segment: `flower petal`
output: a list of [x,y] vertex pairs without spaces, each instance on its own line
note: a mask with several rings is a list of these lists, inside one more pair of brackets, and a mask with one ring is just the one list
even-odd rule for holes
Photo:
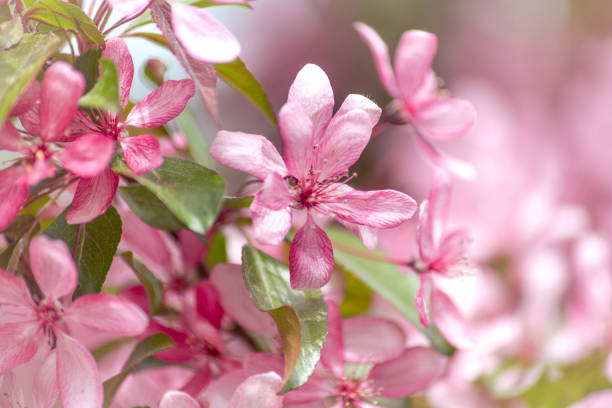
[[292,223],[292,213],[290,207],[286,207],[280,210],[274,210],[264,207],[259,201],[257,194],[250,207],[251,214],[253,222],[254,234],[254,238],[259,242],[265,245],[278,245],[284,238],[290,230]]
[[365,247],[371,250],[377,249],[378,241],[378,234],[377,230],[367,226],[352,223],[348,222],[338,219],[339,222],[346,228],[352,232],[361,240]]
[[200,404],[188,394],[184,392],[180,391],[167,391],[163,396],[159,406],[159,408],[200,408]]
[[62,61],[58,61],[53,64],[45,73],[42,83],[40,97],[39,115],[40,119],[40,137],[46,141],[52,141],[62,137],[65,129],[72,120],[78,109],[78,102],[85,88],[85,79],[83,75],[69,64]]
[[176,2],[172,2],[172,26],[177,37],[181,44],[190,55],[199,60],[212,63],[225,63],[230,62],[236,59],[240,53],[241,48],[239,42],[235,37],[226,27],[204,11],[198,8]]
[[429,161],[435,166],[444,169],[465,180],[472,180],[476,178],[476,170],[471,164],[443,154],[436,149],[429,141],[425,139],[421,132],[416,132],[417,136],[416,139],[419,146]]
[[[118,72],[119,96],[120,105],[125,108],[129,102],[129,98],[134,72],[134,66],[132,58],[128,48],[123,39],[116,37],[107,40],[105,50],[100,57],[112,60],[116,65]],[[110,1],[116,12],[115,3],[121,3],[122,6],[126,3],[131,3],[132,8],[145,8],[149,6],[150,1],[146,1],[139,0],[137,1]],[[131,12],[125,14],[133,14],[130,9]]]
[[334,101],[333,91],[329,79],[324,71],[316,65],[312,64],[306,64],[298,73],[290,88],[287,103],[292,102],[300,104],[303,110],[310,118],[313,124],[314,134],[314,144],[318,143],[320,137],[332,116]]
[[446,359],[442,356],[432,349],[424,347],[416,347],[407,349],[400,357],[375,366],[370,373],[370,378],[373,382],[373,388],[381,390],[381,395],[392,398],[403,398],[418,391],[423,390],[439,377],[444,371],[446,364]]
[[472,104],[464,100],[456,98],[439,98],[427,101],[419,105],[414,114],[416,124],[430,137],[437,140],[448,140],[460,137],[470,131],[475,124],[476,120],[476,112]]
[[137,174],[141,174],[159,167],[163,162],[163,158],[161,154],[160,145],[158,139],[150,135],[139,135],[139,136],[120,138],[119,141],[122,148],[125,160],[128,167]]
[[59,391],[57,379],[57,372],[56,351],[52,350],[47,356],[38,370],[35,376],[32,388],[34,400],[35,407],[46,408],[53,407],[59,395]]
[[281,109],[278,115],[279,128],[283,143],[284,160],[290,173],[295,177],[300,179],[307,175],[313,160],[314,132],[313,123],[300,104],[296,102],[287,102]]
[[289,257],[290,277],[291,288],[298,290],[306,290],[317,289],[325,285],[330,280],[334,264],[334,259],[331,241],[325,232],[319,227],[315,223],[309,215],[306,223],[297,232],[291,245]]
[[221,305],[220,300],[220,296],[214,284],[209,280],[203,280],[195,287],[196,304],[196,308],[198,315],[204,318],[217,329],[221,328],[222,319],[224,315],[224,309]]
[[65,319],[102,331],[121,335],[130,336],[141,334],[146,329],[148,322],[148,318],[140,308],[131,302],[118,297],[106,294],[92,294],[82,296],[70,305],[65,312]]
[[345,369],[344,364],[344,357],[345,347],[344,343],[343,322],[338,305],[335,301],[327,299],[328,319],[328,333],[326,337],[324,345],[321,352],[321,361],[325,367],[331,371],[336,377],[341,378],[344,374]]
[[265,180],[269,173],[277,173],[284,176],[288,173],[284,162],[277,150],[271,142],[261,135],[249,134],[239,132],[219,131],[216,137],[210,147],[210,153],[213,158],[226,166],[246,173],[262,180]]
[[432,316],[437,328],[449,342],[458,348],[463,349],[472,347],[474,343],[473,333],[465,319],[461,314],[450,298],[445,293],[434,286],[432,289],[430,304]]
[[0,232],[11,225],[27,199],[29,193],[29,189],[23,177],[25,172],[23,168],[19,167],[12,167],[0,171],[0,196],[3,198],[0,201]]
[[371,133],[370,118],[366,112],[360,109],[354,109],[340,116],[335,116],[327,128],[320,142],[316,151],[314,169],[320,180],[328,179],[346,172],[359,158],[362,152],[370,140]]
[[134,18],[142,13],[154,0],[108,0],[114,11],[123,17],[130,19]]
[[70,252],[65,242],[60,240],[54,240],[49,238],[45,235],[37,235],[31,242],[29,250],[31,267],[34,276],[38,285],[45,296],[55,300],[72,293],[75,290],[78,278],[78,273]]
[[114,151],[115,142],[107,136],[100,134],[88,134],[80,137],[58,153],[56,157],[60,160],[66,169],[78,176],[86,178],[94,177],[108,167]]
[[344,341],[344,355],[347,362],[363,364],[380,363],[396,358],[401,355],[404,350],[406,342],[406,338],[402,329],[393,322],[378,318],[367,316],[359,316],[344,320],[342,325]]
[[232,408],[249,408],[253,407],[264,408],[283,408],[283,397],[276,394],[282,386],[282,380],[280,376],[274,372],[271,371],[266,373],[258,374],[249,377],[238,386],[232,395],[229,406]]
[[110,205],[115,195],[117,189],[119,178],[109,167],[97,176],[89,179],[80,178],[70,210],[66,213],[66,221],[70,224],[78,224],[87,223],[105,212]]
[[17,100],[9,113],[9,117],[19,116],[30,110],[35,105],[40,93],[40,83],[36,80],[32,80],[21,94]]
[[345,99],[335,115],[335,116],[339,117],[349,112],[354,109],[359,109],[364,111],[370,118],[370,127],[373,128],[378,122],[382,113],[381,108],[368,98],[362,95],[354,94],[349,94]]
[[425,262],[429,262],[435,257],[436,251],[436,244],[434,240],[433,231],[432,212],[428,200],[424,200],[421,204],[419,210],[419,219],[416,231],[416,239],[421,260]]
[[124,125],[148,129],[154,128],[165,124],[180,114],[185,108],[189,100],[195,93],[195,88],[192,79],[185,79],[181,80],[168,80],[135,105],[126,119]]
[[427,285],[429,282],[430,273],[426,272],[419,273],[420,284],[419,288],[415,296],[415,305],[418,312],[420,321],[423,326],[427,328],[429,327],[429,315],[427,309],[427,303],[426,299],[427,291]]
[[258,202],[263,206],[269,209],[277,211],[285,208],[295,200],[290,193],[286,181],[277,173],[270,173],[266,178],[261,188],[257,193]]
[[26,407],[24,394],[22,385],[18,381],[14,373],[13,372],[9,372],[2,375],[0,375],[0,406],[7,408],[19,408]]
[[399,92],[391,65],[387,46],[377,33],[372,28],[365,24],[360,22],[357,22],[352,25],[357,31],[360,36],[369,48],[372,54],[379,78],[387,91],[391,96],[396,98],[399,97]]
[[404,32],[396,49],[394,65],[397,83],[404,100],[411,100],[414,94],[421,86],[431,68],[433,59],[437,50],[437,37],[430,33],[417,30],[412,30]]
[[404,194],[394,190],[387,190],[363,191],[353,190],[349,192],[330,197],[328,201],[324,201],[324,207],[329,211],[343,221],[364,225],[375,228],[389,228],[394,227],[411,218],[417,207],[416,202],[410,197]]
[[0,350],[3,350],[0,354],[0,373],[4,373],[19,365],[23,364],[31,360],[38,348],[39,332],[36,323],[30,321],[24,322],[6,323],[0,327]]
[[26,306],[31,304],[29,292],[24,280],[1,269],[0,270],[0,306],[4,306],[8,305],[15,306]]
[[3,126],[0,130],[0,150],[4,150],[16,152],[20,152],[28,148],[18,131],[10,121],[6,121]]
[[87,349],[80,343],[71,337],[58,330],[57,335],[57,380],[63,407],[68,408],[97,408],[102,406],[103,400],[103,389],[99,373],[94,359]]

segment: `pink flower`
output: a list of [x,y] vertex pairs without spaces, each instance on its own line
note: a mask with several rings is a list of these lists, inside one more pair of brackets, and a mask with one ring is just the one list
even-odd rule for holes
[[[150,129],[163,125],[181,113],[189,100],[195,93],[193,82],[189,79],[176,81],[172,80],[167,81],[133,107],[124,122],[120,122],[121,115],[108,112],[92,111],[93,119],[86,112],[79,112],[79,124],[75,123],[73,133],[89,133],[102,137],[113,146],[117,143],[121,146],[127,166],[137,175],[155,169],[163,163],[158,139],[151,135],[141,135],[130,137],[125,127],[131,126],[146,129]],[[107,160],[104,171],[91,178],[83,178],[79,181],[72,205],[66,216],[67,223],[79,224],[88,222],[106,211],[116,193],[119,177],[107,167]],[[114,38],[107,41],[102,57],[111,59],[118,67],[120,94],[120,104],[124,109],[128,103],[134,69],[132,58],[123,40],[119,38]]]
[[72,294],[77,284],[78,273],[65,243],[40,235],[32,240],[29,250],[31,269],[34,280],[31,291],[23,280],[0,269],[0,306],[3,310],[0,332],[0,373],[4,373],[30,360],[41,346],[49,346],[45,359],[34,380],[33,387],[34,400],[37,406],[53,406],[59,392],[64,408],[101,407],[103,400],[102,386],[96,364],[92,356],[84,346],[69,335],[66,329],[66,322],[74,323],[111,333],[129,336],[141,334],[147,326],[147,316],[132,303],[110,295],[102,294],[83,295],[70,304],[60,300]]
[[393,67],[391,67],[388,49],[384,42],[372,28],[359,22],[353,25],[371,50],[380,79],[384,87],[395,100],[392,105],[400,116],[393,119],[401,124],[410,123],[414,126],[419,144],[427,156],[435,165],[446,168],[463,177],[470,178],[474,176],[474,170],[467,164],[442,155],[430,142],[427,138],[438,140],[451,140],[465,135],[474,125],[476,118],[476,112],[470,103],[461,99],[446,97],[438,92],[436,77],[431,67],[437,48],[437,37],[431,33],[415,30],[405,31],[397,47]]
[[180,391],[169,391],[164,394],[158,408],[200,408],[200,404],[188,394],[184,392]]
[[[172,27],[180,43],[191,56],[199,60],[210,63],[224,63],[232,61],[237,58],[240,53],[240,44],[231,32],[219,22],[200,8],[183,4],[178,1],[172,1]],[[138,16],[152,4],[154,0],[108,0],[114,10],[128,19]],[[235,3],[244,1],[230,0],[216,0],[215,3]]]
[[[29,187],[37,184],[41,181],[54,175],[56,164],[60,164],[75,175],[83,177],[92,177],[100,173],[109,162],[113,152],[113,145],[102,136],[86,133],[76,140],[68,135],[68,127],[77,112],[79,99],[85,87],[85,80],[81,73],[65,62],[59,61],[48,68],[44,76],[39,93],[36,85],[30,85],[25,94],[13,109],[12,114],[19,115],[25,130],[20,133],[8,120],[0,132],[0,149],[17,152],[22,155],[17,165],[0,171],[0,192],[4,198],[0,202],[0,231],[10,225],[27,199]],[[33,105],[38,97],[38,103],[32,109],[28,110],[22,106],[28,101]],[[72,141],[62,149],[56,142]]]
[[348,177],[348,168],[357,161],[370,138],[372,128],[378,120],[381,110],[372,101],[360,95],[349,95],[336,114],[332,117],[334,98],[328,77],[317,65],[307,64],[298,74],[290,89],[288,99],[278,115],[280,131],[284,147],[284,159],[264,136],[237,132],[220,131],[211,146],[210,153],[218,161],[228,166],[245,172],[261,180],[263,184],[250,207],[256,240],[264,244],[279,244],[292,226],[292,210],[306,210],[306,222],[298,231],[291,245],[290,256],[291,285],[295,289],[312,289],[321,287],[329,281],[333,266],[333,253],[330,238],[315,222],[314,215],[332,216],[354,232],[370,247],[376,246],[375,234],[370,228],[389,228],[397,226],[411,217],[416,209],[415,201],[405,194],[392,190],[384,190],[363,192],[355,190],[345,184],[352,177]]

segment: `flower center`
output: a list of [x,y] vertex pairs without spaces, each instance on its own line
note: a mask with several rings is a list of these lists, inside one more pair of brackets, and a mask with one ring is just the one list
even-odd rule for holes
[[346,172],[328,179],[318,180],[318,177],[311,168],[310,174],[302,180],[290,175],[284,177],[290,192],[295,199],[294,208],[299,209],[314,209],[321,204],[331,200],[335,192],[354,177],[356,177],[356,172],[350,175]]
[[360,407],[362,402],[372,405],[378,405],[378,402],[374,398],[380,393],[373,388],[371,382],[367,380],[354,378],[348,378],[344,377],[338,381],[336,396],[340,399],[342,407]]
[[220,352],[210,343],[204,339],[198,338],[192,336],[188,336],[185,342],[189,349],[196,353],[209,355],[210,356],[216,357],[220,356]]

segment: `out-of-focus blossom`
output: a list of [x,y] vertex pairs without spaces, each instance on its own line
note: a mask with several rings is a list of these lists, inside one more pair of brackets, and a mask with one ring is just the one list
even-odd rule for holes
[[184,392],[180,391],[167,391],[164,395],[159,405],[159,408],[200,408],[200,404],[193,398],[188,394]]
[[211,145],[210,154],[223,164],[250,174],[263,182],[251,206],[256,240],[268,244],[279,244],[292,226],[292,210],[303,210],[307,212],[306,222],[298,231],[291,245],[290,256],[291,286],[296,289],[310,289],[319,288],[329,281],[333,267],[333,252],[329,236],[315,223],[314,214],[333,216],[359,236],[370,247],[376,246],[372,229],[395,227],[411,217],[417,207],[414,200],[405,194],[392,190],[361,192],[347,186],[348,168],[357,161],[370,138],[372,128],[378,120],[381,111],[371,100],[359,95],[349,95],[333,117],[333,92],[326,74],[317,65],[307,64],[298,74],[289,91],[288,101],[279,112],[279,125],[284,147],[284,159],[268,140],[260,135],[221,131]]

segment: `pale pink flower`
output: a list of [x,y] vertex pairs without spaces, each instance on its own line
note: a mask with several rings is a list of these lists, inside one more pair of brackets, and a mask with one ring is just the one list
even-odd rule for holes
[[158,408],[200,408],[200,404],[192,397],[188,394],[184,392],[180,391],[168,391],[164,394]]
[[336,114],[332,117],[334,101],[333,94],[327,75],[316,65],[309,64],[300,70],[290,89],[288,99],[278,115],[280,131],[284,147],[284,159],[272,144],[263,136],[238,132],[220,131],[210,147],[210,154],[223,164],[250,174],[263,182],[251,206],[255,238],[261,243],[274,245],[280,243],[292,226],[292,210],[306,210],[306,222],[298,231],[291,245],[290,258],[291,286],[296,289],[312,289],[321,287],[329,281],[333,267],[333,252],[330,237],[315,223],[314,214],[334,217],[358,235],[370,249],[377,244],[372,228],[389,228],[397,226],[411,217],[417,208],[414,200],[405,194],[392,190],[384,190],[363,192],[355,190],[345,184],[348,180],[348,168],[357,161],[370,138],[372,128],[378,120],[381,112],[379,107],[363,96],[352,94],[347,97]]
[[371,50],[380,79],[387,92],[395,99],[392,105],[398,116],[392,119],[400,124],[411,123],[415,129],[418,143],[428,158],[437,166],[444,167],[465,178],[473,178],[474,169],[468,164],[441,154],[428,139],[439,140],[451,140],[465,135],[474,125],[476,118],[476,112],[470,103],[461,99],[448,97],[439,92],[436,77],[431,68],[432,62],[437,50],[437,38],[434,34],[417,30],[405,31],[397,47],[392,68],[387,47],[384,42],[372,28],[359,22],[353,25]]
[[[183,111],[188,101],[196,93],[193,83],[190,79],[167,81],[134,106],[123,122],[120,121],[121,115],[103,111],[92,111],[93,119],[86,112],[79,112],[78,123],[74,123],[72,131],[76,134],[81,133],[88,133],[103,137],[114,147],[116,142],[120,145],[127,165],[134,173],[141,174],[159,167],[163,163],[158,139],[151,135],[141,135],[130,137],[126,129],[128,126],[146,129],[151,129],[165,124]],[[119,181],[118,175],[105,165],[105,169],[96,176],[79,180],[72,205],[66,216],[67,223],[79,224],[88,222],[105,212],[115,195]],[[107,41],[102,57],[111,59],[118,68],[120,105],[124,108],[127,106],[134,72],[134,68],[130,52],[121,38],[113,38]]]
[[[172,9],[171,17],[173,30],[184,49],[193,57],[199,60],[210,63],[227,63],[237,58],[240,53],[240,44],[233,34],[222,24],[200,8],[184,4],[178,1],[171,1]],[[128,19],[136,17],[146,10],[153,2],[153,0],[109,0],[113,10]],[[212,0],[217,3],[234,3],[243,2],[243,0]]]
[[3,311],[0,333],[0,373],[4,373],[19,365],[26,363],[35,355],[39,347],[48,347],[44,361],[34,379],[33,388],[34,399],[37,406],[51,406],[60,394],[64,408],[100,408],[103,401],[102,385],[95,361],[87,349],[67,332],[66,323],[74,323],[114,334],[130,336],[142,333],[147,326],[147,316],[131,302],[106,294],[94,294],[81,296],[72,303],[62,302],[62,298],[72,294],[77,285],[78,273],[65,243],[40,235],[32,240],[29,250],[30,268],[36,284],[30,292],[24,280],[0,269],[0,305]]

